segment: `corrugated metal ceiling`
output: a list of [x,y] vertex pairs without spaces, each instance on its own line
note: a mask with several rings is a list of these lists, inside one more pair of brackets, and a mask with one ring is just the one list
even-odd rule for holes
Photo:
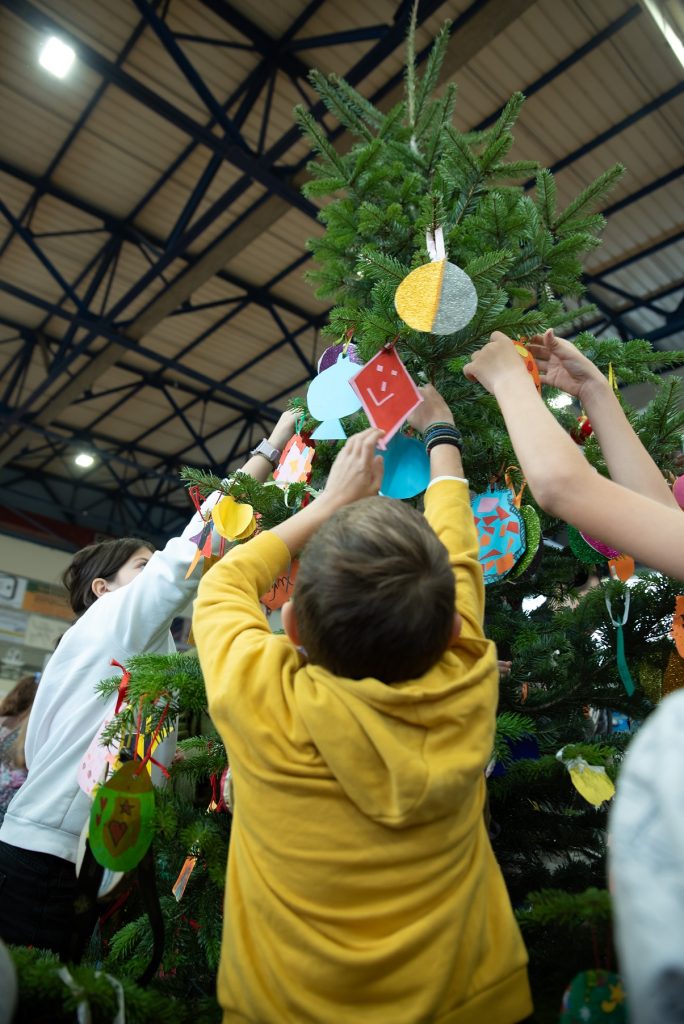
[[[100,0],[1,0],[0,5],[0,199],[0,397],[4,426],[0,463],[6,502],[37,512],[45,503],[44,481],[50,482],[55,515],[89,518],[104,531],[132,530],[146,515],[159,533],[176,525],[183,499],[175,480],[179,463],[212,464],[221,471],[239,462],[290,394],[301,392],[321,346],[318,334],[326,312],[305,281],[305,240],[317,232],[316,207],[297,191],[308,149],[293,127],[292,106],[316,101],[305,75],[310,66],[345,74],[369,97],[397,79],[385,103],[394,102],[403,67],[406,2],[351,0],[288,0],[260,5],[222,0]],[[591,290],[605,312],[597,330],[620,331],[631,336],[652,332],[663,347],[681,348],[684,251],[682,169],[684,106],[682,70],[646,12],[628,0],[480,0],[443,3],[421,2],[417,48],[425,47],[446,16],[457,23],[446,67],[459,86],[458,124],[469,129],[491,117],[515,89],[528,92],[512,156],[537,159],[555,169],[561,203],[616,160],[627,164],[628,172],[609,202],[604,243],[586,263]],[[73,41],[79,56],[72,75],[58,82],[37,66],[37,50],[46,33],[56,28]],[[73,467],[74,444],[89,438],[101,456],[92,471]],[[112,494],[126,495],[114,508]]]

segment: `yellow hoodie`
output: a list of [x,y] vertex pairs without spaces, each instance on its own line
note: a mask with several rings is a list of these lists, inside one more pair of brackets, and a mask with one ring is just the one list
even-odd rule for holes
[[484,769],[492,751],[498,683],[495,649],[482,633],[484,590],[467,484],[446,478],[432,484],[425,497],[426,517],[450,553],[457,581],[457,606],[464,622],[460,638],[424,677],[395,685],[336,677],[318,665],[306,664],[286,638],[271,634],[258,599],[287,567],[291,554],[277,536],[267,532],[234,550],[208,573],[200,584],[193,624],[213,719],[229,751],[235,792],[218,993],[225,1021],[258,1024],[513,1024],[531,1013],[525,951],[483,821]]

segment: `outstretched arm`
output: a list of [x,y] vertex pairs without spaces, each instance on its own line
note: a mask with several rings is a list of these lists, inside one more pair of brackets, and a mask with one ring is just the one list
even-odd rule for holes
[[537,362],[542,382],[562,390],[578,398],[589,418],[594,432],[600,444],[611,478],[617,483],[672,508],[678,507],[662,474],[632,428],[608,382],[595,365],[571,343],[554,335],[551,329],[542,334],[533,337],[527,346]]
[[370,428],[349,438],[333,463],[324,491],[315,501],[270,531],[285,543],[293,557],[301,551],[307,541],[335,510],[362,498],[377,495],[382,481],[383,465],[382,457],[375,454],[376,445],[384,431],[374,428]]
[[684,522],[681,511],[604,478],[593,469],[538,396],[531,378],[510,341],[505,335],[495,331],[490,342],[473,355],[473,360],[463,369],[466,376],[481,383],[497,399],[522,470],[537,501],[543,509],[662,572],[684,579]]

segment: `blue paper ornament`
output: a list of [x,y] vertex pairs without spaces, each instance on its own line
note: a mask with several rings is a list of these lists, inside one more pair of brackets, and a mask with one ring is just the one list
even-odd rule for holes
[[386,449],[380,452],[384,462],[384,470],[381,491],[382,495],[399,499],[410,498],[423,492],[428,485],[430,478],[430,464],[423,443],[398,432],[390,441]]
[[358,364],[349,359],[347,355],[342,355],[334,364],[314,378],[308,389],[307,402],[309,411],[314,418],[323,421],[310,436],[314,439],[343,439],[347,436],[339,418],[349,415],[361,409],[361,403],[348,382],[358,371]]

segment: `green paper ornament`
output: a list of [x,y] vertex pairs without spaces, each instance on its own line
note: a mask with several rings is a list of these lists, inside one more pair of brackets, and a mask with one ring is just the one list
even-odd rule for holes
[[663,669],[661,664],[654,660],[647,658],[639,662],[638,671],[638,677],[640,685],[644,693],[650,701],[654,704],[658,703],[662,697]]
[[576,975],[564,993],[559,1024],[597,1024],[604,1021],[614,1024],[627,1024],[625,993],[621,978],[615,973],[602,970],[587,970]]
[[148,769],[139,761],[128,761],[96,792],[91,811],[88,837],[91,850],[96,862],[114,871],[129,871],[136,867],[147,851],[153,839],[154,792]]
[[603,556],[586,542],[574,527],[568,525],[567,530],[568,542],[571,549],[576,558],[585,564],[592,565],[596,565],[605,560]]
[[525,524],[526,542],[526,549],[523,555],[510,574],[510,579],[519,579],[530,567],[539,551],[542,535],[541,524],[537,513],[532,505],[523,505],[520,510]]

